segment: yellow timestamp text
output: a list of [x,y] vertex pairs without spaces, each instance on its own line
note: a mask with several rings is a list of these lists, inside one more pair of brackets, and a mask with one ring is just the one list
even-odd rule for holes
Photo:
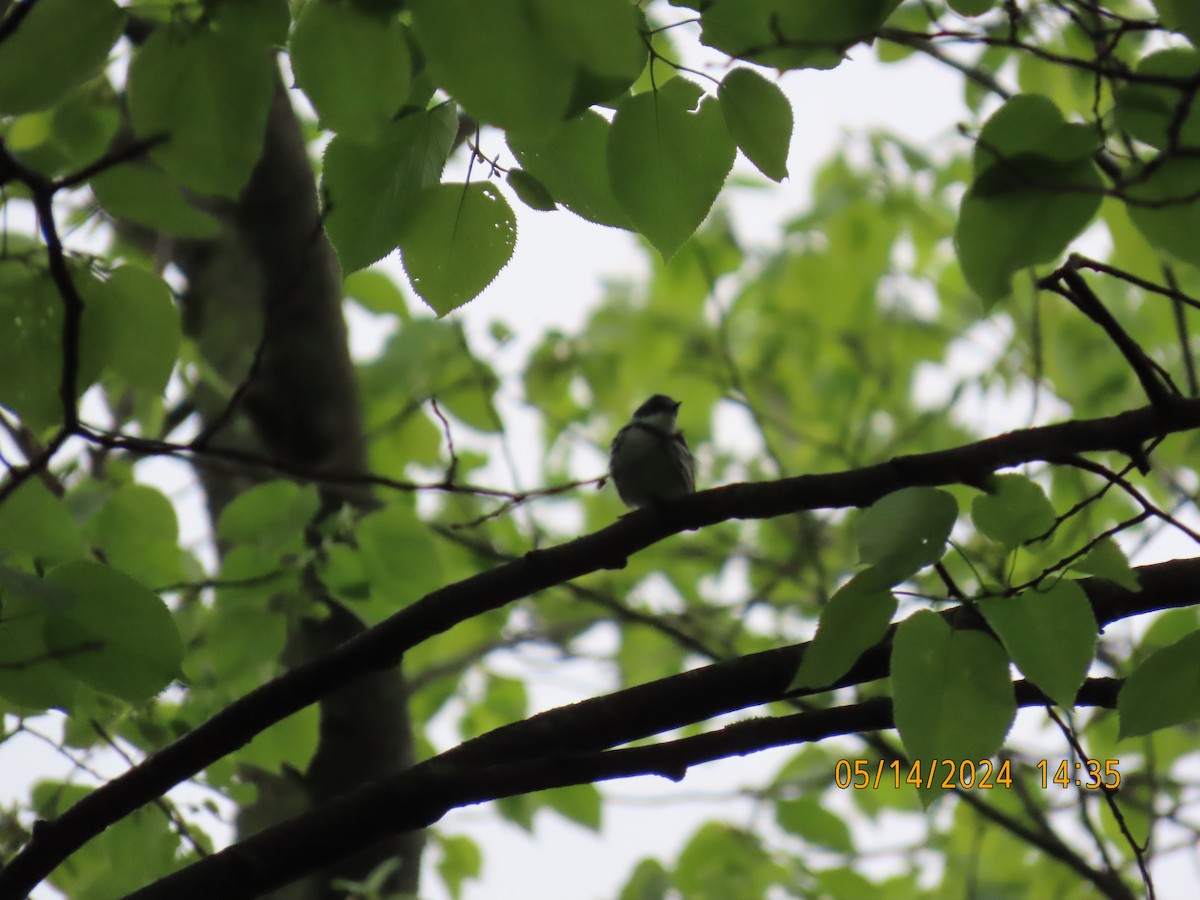
[[991,759],[971,760],[935,759],[928,760],[893,761],[857,759],[839,759],[835,765],[835,785],[842,789],[876,789],[890,785],[897,789],[906,784],[916,787],[952,789],[992,789],[996,787],[1011,788],[1013,781],[1011,761],[1005,758],[994,763]]
[[[950,789],[976,789],[1011,788],[1014,780],[1011,760],[966,760],[944,759],[901,761],[850,759],[837,760],[834,775],[835,785],[841,789],[878,789],[889,786],[899,789],[903,783],[916,787]],[[1091,790],[1119,788],[1121,781],[1118,759],[1053,760],[1043,759],[1034,764],[1043,790],[1055,785],[1064,789],[1073,786]]]
[[1040,776],[1041,788],[1046,789],[1053,784],[1065,789],[1072,785],[1091,790],[1105,789],[1114,790],[1120,786],[1121,776],[1118,769],[1120,759],[1098,759],[1060,760],[1056,766],[1050,761],[1043,759],[1035,764]]

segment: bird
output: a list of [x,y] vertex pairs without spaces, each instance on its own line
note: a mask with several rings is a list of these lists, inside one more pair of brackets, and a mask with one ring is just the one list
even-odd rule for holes
[[684,436],[677,427],[676,418],[681,403],[663,394],[655,394],[637,408],[630,421],[617,432],[611,444],[609,471],[620,498],[628,507],[635,509],[670,501],[694,492],[695,463]]

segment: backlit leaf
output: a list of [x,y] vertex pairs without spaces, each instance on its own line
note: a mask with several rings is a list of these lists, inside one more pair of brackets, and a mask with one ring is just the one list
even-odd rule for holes
[[559,50],[527,0],[495,0],[483,6],[472,0],[412,0],[413,25],[434,81],[477,119],[512,131],[538,133],[546,131],[565,116],[571,98],[573,66]]
[[806,0],[802,4],[790,0],[717,0],[704,6],[701,19],[703,43],[733,56],[778,69],[813,68],[827,69],[837,66],[844,57],[847,49],[860,41],[871,40],[879,27],[900,4],[900,0]]
[[890,585],[898,583],[925,566],[940,560],[957,515],[957,504],[953,496],[943,490],[932,488],[906,488],[883,497],[860,514],[857,530],[861,561],[875,567]]
[[1193,238],[1200,224],[1200,177],[1200,160],[1189,158],[1166,158],[1153,160],[1143,169],[1131,166],[1127,205],[1129,218],[1146,239],[1157,249],[1194,265],[1200,265],[1200,246]]
[[700,225],[720,190],[733,163],[735,148],[716,101],[709,97],[700,102],[701,88],[684,78],[674,78],[657,91],[632,96],[620,103],[609,138],[607,157],[609,174],[618,202],[635,225],[666,258],[670,258]]
[[54,653],[58,663],[92,688],[132,701],[145,700],[165,688],[180,672],[183,650],[179,631],[163,601],[134,579],[108,566],[88,561],[75,561],[56,568],[47,577],[53,584],[74,592],[78,601],[67,611],[48,616],[43,634],[48,648]]
[[1046,533],[1055,522],[1054,510],[1041,487],[1025,476],[1016,474],[993,476],[988,482],[989,492],[975,498],[972,507],[972,518],[979,531],[995,541],[1013,547]]
[[165,232],[173,236],[200,238],[213,236],[220,230],[216,218],[186,202],[179,185],[170,175],[157,167],[128,164],[110,168],[91,179],[90,185],[98,201],[110,215]]
[[1087,598],[1077,582],[1061,579],[1045,590],[1029,589],[1014,597],[998,597],[979,601],[979,608],[1022,673],[1063,708],[1071,708],[1094,656],[1099,629]]
[[544,185],[554,199],[577,215],[599,224],[623,228],[633,227],[614,195],[606,160],[610,123],[597,112],[588,111],[559,125],[542,136],[508,134],[508,146],[524,168]]
[[409,90],[411,63],[406,39],[398,19],[372,15],[346,3],[315,0],[304,7],[291,37],[290,52],[297,83],[310,98],[320,117],[322,126],[370,142],[405,103]]
[[63,500],[56,496],[37,478],[28,478],[0,506],[0,558],[12,554],[27,555],[40,562],[54,564],[83,556],[84,546],[79,530]]
[[151,151],[152,157],[186,185],[199,192],[234,198],[245,184],[261,154],[267,115],[273,89],[271,58],[261,44],[240,38],[233,30],[190,30],[184,27],[161,27],[137,50],[129,71],[129,101],[133,122],[139,138],[165,136],[167,141]]
[[1130,590],[1138,590],[1140,586],[1137,576],[1131,567],[1129,561],[1124,552],[1112,537],[1107,537],[1095,544],[1085,557],[1077,564],[1076,569],[1082,573],[1104,578]]
[[414,289],[426,304],[442,316],[465,304],[485,289],[511,258],[516,240],[516,218],[504,197],[491,184],[444,184],[428,189],[420,196],[400,242],[402,260]]
[[830,685],[846,673],[863,652],[882,638],[898,603],[889,590],[889,580],[872,568],[858,574],[838,590],[821,611],[816,635],[807,648],[800,666],[789,689]]
[[38,0],[11,35],[4,41],[0,59],[0,114],[9,115],[48,108],[101,69],[124,25],[125,12],[110,0]]
[[155,488],[140,484],[127,484],[118,489],[97,513],[87,527],[92,541],[103,550],[106,561],[144,583],[156,586],[182,581],[184,577],[181,552],[178,546],[178,524],[175,511],[168,498]]
[[506,179],[517,195],[526,205],[533,209],[543,211],[554,211],[557,207],[555,201],[543,184],[530,174],[519,168],[514,168],[508,172]]
[[100,345],[109,369],[133,386],[154,394],[161,393],[165,388],[178,356],[182,338],[180,315],[167,284],[157,275],[136,265],[125,265],[118,268],[91,293],[84,317],[84,327],[90,338]]
[[218,536],[225,540],[271,548],[291,545],[298,542],[318,511],[320,503],[316,488],[310,485],[299,485],[289,481],[277,480],[260,484],[240,494],[223,509],[217,527]]
[[891,670],[896,725],[909,760],[920,760],[924,772],[934,760],[978,760],[988,758],[998,751],[1014,719],[1016,703],[1009,675],[1008,657],[992,637],[979,631],[952,630],[938,614],[924,609],[900,624],[894,637]]
[[738,146],[750,161],[769,178],[779,182],[787,176],[787,158],[792,131],[793,117],[790,103],[777,85],[748,68],[735,68],[722,79],[718,94],[722,113],[730,132]]
[[376,261],[396,248],[422,189],[438,183],[458,124],[453,106],[445,105],[430,111],[408,115],[386,126],[376,141],[367,145],[338,135],[330,143],[325,152],[323,177],[329,203],[325,228],[338,253],[343,273],[347,275]]
[[1068,124],[1051,101],[1040,95],[1019,95],[1008,102],[984,124],[975,149],[975,178],[963,199],[955,235],[956,250],[967,282],[988,306],[1010,294],[1012,276],[1021,269],[1054,260],[1086,227],[1099,207],[1103,184],[1091,158],[1097,139],[1089,126]]
[[1169,146],[1173,129],[1180,144],[1195,146],[1200,140],[1200,112],[1190,100],[1187,90],[1162,84],[1146,83],[1151,79],[1178,79],[1182,84],[1200,75],[1200,53],[1191,48],[1175,47],[1150,54],[1137,64],[1136,75],[1148,81],[1132,81],[1119,87],[1114,96],[1117,124],[1136,138],[1162,150]]
[[1135,737],[1148,734],[1159,729],[1200,719],[1200,632],[1193,632],[1171,645],[1155,652],[1141,663],[1127,678],[1118,696],[1118,712],[1120,716],[1120,734],[1122,738]]

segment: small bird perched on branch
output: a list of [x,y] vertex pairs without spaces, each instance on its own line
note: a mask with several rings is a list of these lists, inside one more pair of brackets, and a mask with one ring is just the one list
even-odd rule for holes
[[695,462],[683,435],[677,427],[676,418],[681,403],[663,394],[655,394],[637,408],[628,424],[619,430],[611,444],[609,470],[620,498],[628,507],[637,508],[679,498],[694,491]]

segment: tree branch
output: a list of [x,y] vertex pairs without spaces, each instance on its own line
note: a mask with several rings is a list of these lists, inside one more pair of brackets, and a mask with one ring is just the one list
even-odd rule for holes
[[[252,898],[304,874],[300,869],[315,868],[388,835],[429,826],[451,809],[546,789],[654,774],[680,782],[692,765],[850,733],[871,732],[894,727],[891,700],[878,697],[853,705],[771,718],[748,719],[705,734],[649,746],[613,750],[555,753],[479,767],[463,764],[463,757],[444,754],[406,771],[364,787],[276,827],[264,831],[129,895],[125,900],[191,900]],[[1114,706],[1119,683],[1111,679],[1095,679],[1086,684],[1079,694],[1080,705]],[[1014,685],[1020,706],[1040,706],[1045,696],[1024,681]]]
[[[237,750],[265,728],[357,678],[397,663],[405,651],[458,623],[553,586],[605,568],[620,568],[629,556],[673,534],[733,519],[760,519],[803,510],[865,506],[902,487],[981,483],[996,470],[1036,461],[1049,461],[1080,453],[1108,450],[1137,455],[1147,439],[1200,427],[1200,401],[1180,400],[1167,411],[1147,407],[1110,417],[1018,430],[949,450],[897,458],[869,467],[840,473],[801,476],[771,482],[731,485],[694,494],[666,507],[635,511],[600,531],[549,549],[532,551],[523,558],[441,588],[332,651],[257,688],[141,764],[88,795],[54,821],[46,823],[0,873],[0,900],[20,900],[61,861],[96,834],[217,760]],[[687,695],[665,708],[683,724],[779,697],[800,659],[798,648],[786,648],[725,663],[742,668],[697,670],[678,677],[702,680],[698,672],[728,671],[741,680],[719,678],[700,689],[688,682]],[[1179,584],[1166,577],[1166,594],[1143,581],[1143,593],[1100,594],[1096,614],[1101,624],[1129,613],[1197,602],[1195,579]],[[870,650],[843,682],[848,684],[886,675],[886,656]],[[1140,570],[1145,572],[1200,572],[1200,561],[1188,561]],[[605,745],[632,740],[635,724],[613,718],[614,738]],[[646,722],[651,734],[664,730],[662,708]],[[569,728],[550,737],[566,737]]]
[[1038,282],[1039,287],[1059,294],[1067,299],[1086,316],[1102,328],[1132,368],[1150,402],[1156,407],[1167,408],[1173,403],[1179,392],[1166,373],[1154,363],[1107,309],[1079,272],[1073,257],[1063,266]]

